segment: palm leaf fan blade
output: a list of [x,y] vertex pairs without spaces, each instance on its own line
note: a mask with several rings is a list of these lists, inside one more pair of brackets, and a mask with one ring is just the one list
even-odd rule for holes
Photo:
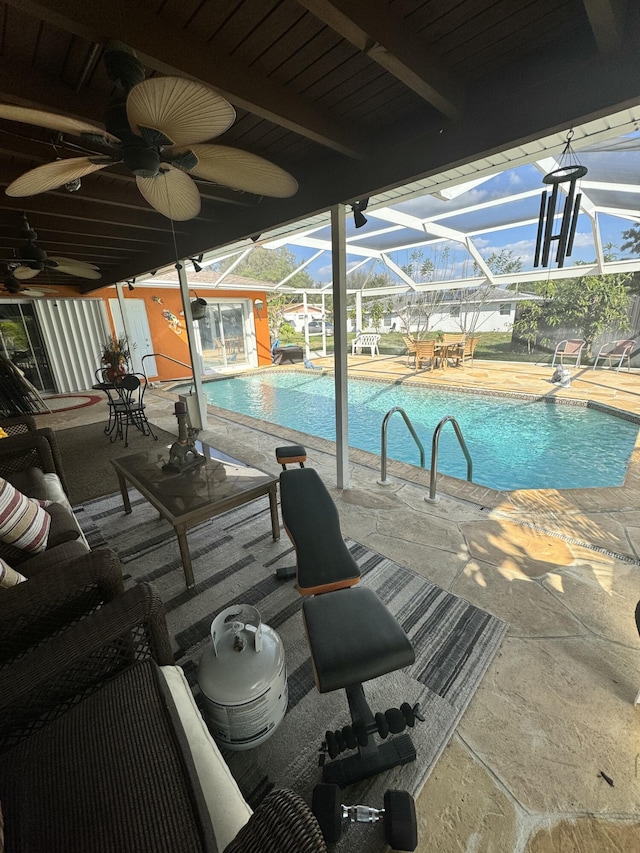
[[152,207],[165,216],[175,221],[184,221],[194,218],[199,214],[201,206],[200,195],[196,184],[186,173],[165,164],[160,174],[154,178],[136,178],[138,188],[145,199]]
[[41,270],[37,269],[33,269],[27,266],[19,266],[13,270],[12,274],[17,280],[21,281],[30,279],[38,275]]
[[74,276],[93,280],[97,280],[102,277],[97,268],[84,262],[68,258],[50,256],[48,260],[54,263],[56,271],[68,274]]
[[69,258],[57,256],[48,256],[50,261],[51,260],[59,264],[73,265],[78,267],[91,269],[94,270],[99,271],[100,268],[97,265],[87,262]]
[[95,163],[88,157],[80,157],[54,161],[37,167],[25,173],[11,183],[6,189],[6,195],[14,197],[21,197],[34,195],[56,189],[71,181],[104,168],[110,163]]
[[71,264],[64,264],[58,263],[55,268],[56,271],[62,273],[82,278],[93,280],[98,280],[102,278],[101,274],[97,271],[83,266],[79,266],[75,262]]
[[134,86],[127,99],[127,117],[133,131],[141,135],[141,128],[148,128],[158,131],[177,145],[186,145],[195,142],[201,142],[219,135],[228,129],[235,119],[235,110],[224,98],[206,87],[193,81],[174,77],[162,77],[147,80]]
[[79,120],[53,113],[21,107],[14,105],[0,104],[0,118],[11,120],[42,127],[73,135],[81,136],[86,134],[102,136],[110,142],[119,142],[118,138],[109,133],[98,125],[94,125],[89,122]]
[[283,198],[292,196],[297,192],[298,186],[297,181],[288,172],[267,160],[255,154],[226,146],[196,144],[188,146],[198,159],[197,165],[188,171],[193,175],[233,189],[252,193],[258,195]]

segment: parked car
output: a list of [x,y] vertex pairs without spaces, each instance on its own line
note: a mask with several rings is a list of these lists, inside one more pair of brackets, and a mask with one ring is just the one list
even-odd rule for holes
[[[317,320],[313,320],[308,323],[308,328],[309,334],[318,334],[322,333],[322,321]],[[329,322],[325,323],[326,330],[326,334],[333,334],[334,331],[333,324]]]

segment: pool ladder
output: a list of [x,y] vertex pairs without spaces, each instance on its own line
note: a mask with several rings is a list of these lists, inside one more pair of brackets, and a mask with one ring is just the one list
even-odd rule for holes
[[[430,485],[429,496],[424,499],[432,502],[436,500],[436,490],[437,468],[439,437],[443,427],[447,422],[451,422],[467,462],[467,481],[472,483],[472,460],[460,427],[456,419],[451,415],[447,415],[439,422],[434,431],[432,442],[432,450],[430,472]],[[420,467],[425,469],[425,450],[406,412],[400,407],[394,407],[387,412],[383,419],[381,429],[381,475],[378,484],[383,485],[390,485],[392,481],[387,479],[387,429],[390,418],[396,412],[400,413],[415,442],[419,448],[420,456]]]

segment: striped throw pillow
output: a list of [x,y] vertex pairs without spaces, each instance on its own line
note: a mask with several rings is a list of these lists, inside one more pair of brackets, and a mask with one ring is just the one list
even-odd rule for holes
[[14,486],[4,479],[0,477],[0,540],[6,544],[34,553],[42,552],[46,549],[51,520],[50,516],[37,500],[28,497],[17,490]]
[[1,557],[0,559],[0,589],[10,588],[27,580],[25,576],[21,574],[8,565]]

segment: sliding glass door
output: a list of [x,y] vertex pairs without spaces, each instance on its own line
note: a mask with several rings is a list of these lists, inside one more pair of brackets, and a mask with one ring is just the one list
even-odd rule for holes
[[26,379],[40,392],[55,392],[55,385],[33,307],[30,303],[13,303],[0,303],[0,349],[3,355],[14,363],[24,374]]
[[206,315],[198,324],[202,349],[202,355],[205,373],[214,371],[218,368],[249,365],[249,353],[256,348],[251,346],[251,339],[254,333],[249,318],[248,301],[223,301],[215,303],[207,300]]

